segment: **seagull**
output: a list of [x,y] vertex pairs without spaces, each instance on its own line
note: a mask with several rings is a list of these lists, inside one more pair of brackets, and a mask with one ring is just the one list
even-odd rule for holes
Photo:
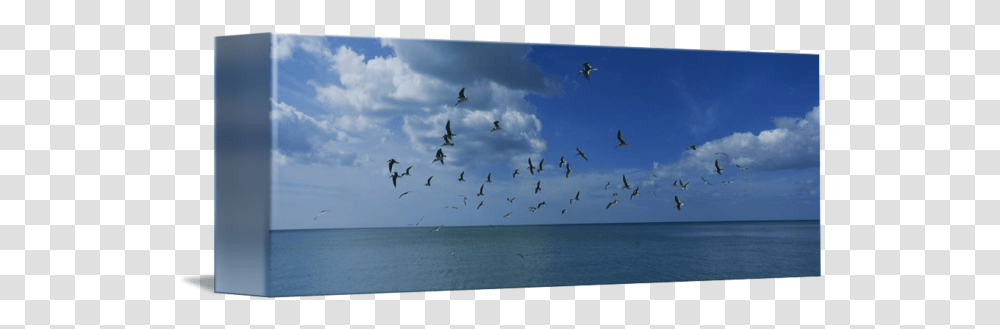
[[455,206],[446,206],[445,209],[453,209],[458,210],[459,208]]
[[566,164],[565,172],[565,176],[568,180],[569,176],[569,175],[572,170],[571,171],[570,166],[567,162]]
[[579,71],[578,75],[579,75],[583,74],[587,81],[590,81],[590,72],[598,69],[593,67],[588,63],[590,62],[584,62],[583,64],[584,68],[580,70]]
[[444,225],[442,225],[444,224],[440,225],[434,229],[430,231],[431,233],[439,231]]
[[675,208],[679,211],[681,210],[681,206],[684,204],[678,200],[680,199],[675,195]]
[[320,216],[331,211],[332,210],[322,210],[314,217],[314,221],[315,220]]
[[543,168],[544,158],[539,162],[538,171],[538,172],[542,172],[544,171]]
[[617,197],[618,195],[617,191],[616,193],[615,191],[613,194],[613,197]]
[[729,155],[727,153],[723,152],[715,152],[716,155],[720,154],[724,155],[728,157]]
[[516,175],[519,174],[519,169],[516,168],[513,173],[512,177],[515,178],[516,178]]
[[546,205],[546,203],[547,202],[543,201],[539,203],[538,204],[536,208],[539,209],[544,205]]
[[579,156],[581,156],[584,160],[589,161],[583,152],[577,147],[576,149],[578,157]]
[[469,100],[464,93],[465,89],[464,87],[460,90],[457,102],[455,105],[456,106],[459,104]]
[[487,183],[491,183],[492,182],[491,179],[491,173],[488,173],[488,176],[486,181]]
[[463,198],[463,205],[466,206],[467,206],[467,199],[468,199],[467,197],[463,195],[458,195]]
[[561,155],[560,160],[558,164],[558,167],[562,168],[563,164],[565,163],[564,156],[562,156]]
[[534,171],[535,167],[533,165],[530,156],[528,159],[529,166],[528,168],[531,174],[534,175]]
[[630,201],[631,200],[636,196],[638,195],[639,187],[637,187],[632,193],[630,197]]
[[722,174],[723,169],[719,166],[718,161],[719,160],[715,160],[715,172],[720,175]]
[[561,212],[561,214],[565,214],[567,210],[568,209],[562,209]]
[[737,164],[735,164],[736,167],[741,170],[745,170],[744,171],[748,169],[748,167],[741,166]]
[[453,134],[450,125],[450,121],[449,119],[446,123],[446,135],[444,135],[448,137],[448,139],[454,139],[452,138],[458,135]]
[[413,224],[413,226],[419,226],[420,222],[424,219],[423,215],[418,221],[417,223]]
[[683,183],[682,180],[680,185],[682,189],[682,190],[686,190],[687,189],[689,184],[691,183],[689,182],[687,183]]
[[613,201],[607,204],[606,209],[608,209],[613,205],[618,203],[618,200],[613,200]]
[[528,207],[529,212],[534,213],[537,209],[536,207]]
[[443,153],[443,150],[439,148],[439,150],[437,151],[435,159],[432,162],[432,163],[440,161],[443,166],[444,162],[444,158],[447,156]]
[[484,201],[481,201],[477,207],[476,209],[478,210],[480,208],[484,205]]
[[408,167],[407,167],[404,173],[399,176],[409,176],[410,174],[410,169],[414,166],[410,166]]
[[506,213],[503,217],[503,218],[507,218],[507,217],[511,216],[512,212],[510,212]]
[[697,150],[697,145],[691,144],[693,145],[689,145],[688,148],[692,150]]
[[458,181],[465,181],[464,179],[464,175],[465,171],[464,171],[460,173],[460,178],[459,176]]
[[410,191],[407,191],[405,192],[398,196],[400,197],[397,198],[401,198],[406,195],[410,193]]
[[535,194],[536,194],[541,190],[540,185],[540,180],[536,183]]
[[622,180],[623,178],[624,188],[627,189],[631,189],[624,174],[623,175]]
[[480,189],[479,190],[479,194],[478,192],[477,196],[482,196],[484,195],[483,190],[485,184],[482,184]]
[[611,181],[609,181],[606,185],[604,189],[607,190],[611,183]]
[[502,129],[499,124],[499,121],[495,121],[493,122],[494,128],[490,130],[491,133],[495,131],[500,130]]
[[707,186],[708,185],[713,185],[702,176],[701,178]]
[[729,185],[733,183],[733,180],[728,180],[721,182],[725,185]]
[[427,184],[426,182],[425,186],[431,186],[431,179],[435,176],[431,176],[427,179]]
[[617,139],[619,140],[619,144],[615,147],[629,146],[623,139],[621,135],[621,130],[619,130],[617,134]]
[[674,187],[676,187],[678,184],[678,180],[675,180],[672,185]]
[[509,198],[506,198],[509,203],[512,204],[513,202],[516,198],[517,197],[512,198],[508,197]]
[[389,163],[389,171],[392,172],[392,168],[394,164],[398,163],[400,163],[393,158],[390,158],[390,159],[386,161]]
[[573,204],[574,201],[579,201],[580,191],[578,191],[575,196],[575,197],[570,199],[570,204]]
[[394,188],[395,188],[397,184],[397,179],[402,176],[397,172],[393,172],[393,174],[391,177],[393,182]]
[[442,144],[442,148],[444,146],[453,146],[456,145],[452,142],[451,141],[451,137],[450,139],[449,135],[445,135],[441,138],[443,138],[445,142]]
[[525,256],[519,253],[517,254],[515,254],[521,257],[523,260],[524,257]]

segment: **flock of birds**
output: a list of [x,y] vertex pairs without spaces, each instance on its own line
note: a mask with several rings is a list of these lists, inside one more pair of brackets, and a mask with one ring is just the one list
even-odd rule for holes
[[[447,156],[444,152],[445,147],[455,145],[454,138],[459,135],[454,134],[451,127],[449,119],[444,126],[443,143],[436,152],[431,164],[439,163],[444,166]],[[393,187],[397,186],[398,181],[403,177],[411,176],[412,165],[408,167],[401,173],[393,169],[400,162],[391,157],[387,162],[392,181]],[[532,159],[527,157],[527,167],[528,173],[533,176],[537,173],[544,172],[544,159],[539,160],[536,167]],[[622,178],[622,188],[630,191],[629,201],[639,196],[639,187],[632,188],[627,178],[623,173]],[[571,167],[565,156],[561,156],[557,166],[562,169],[566,179],[570,179]],[[591,72],[597,70],[587,62],[583,62],[584,68],[579,70],[578,75],[582,75],[590,82]],[[492,182],[492,173],[488,173],[485,180],[478,189],[477,197],[483,197],[486,184]],[[630,146],[622,136],[622,131],[618,130],[616,137],[618,142],[615,148]],[[678,179],[673,182],[672,187],[678,187],[682,190],[687,190],[690,183]],[[463,87],[459,92],[456,106],[469,100]],[[534,213],[548,204],[544,201],[528,207],[529,213]],[[605,209],[609,209],[619,203],[617,192],[612,192],[613,200],[607,203]],[[673,198],[673,207],[680,211],[684,204],[676,194]],[[717,158],[714,163],[714,173],[721,176],[724,169],[720,165]],[[585,161],[589,161],[586,154],[579,147],[575,147],[576,155]],[[493,126],[489,133],[503,130],[499,120],[493,122]],[[542,190],[542,181],[538,179],[533,190],[536,195]],[[569,201],[570,206],[580,201],[580,190]],[[460,182],[465,182],[465,171],[461,171],[457,179]],[[423,186],[430,187],[434,176],[429,176]],[[522,175],[519,168],[514,168],[512,178]],[[468,197],[459,195],[463,200],[463,205],[468,207]],[[477,211],[485,205],[485,201],[480,201],[476,207]],[[400,198],[409,195],[412,191],[405,191],[397,197]],[[513,204],[516,197],[507,197],[508,204]],[[707,185],[713,185],[702,175],[701,180]],[[688,149],[697,151],[698,145],[689,145]],[[733,180],[724,180],[721,184],[728,185],[732,184]],[[604,187],[605,191],[611,186],[612,182],[608,181]],[[313,220],[326,213],[331,210],[323,210]],[[501,218],[509,218],[514,212],[508,212]],[[437,232],[445,225],[441,225],[429,232]],[[741,170],[745,170],[749,168],[737,164],[736,167]],[[409,226],[419,226],[422,218]],[[715,152],[716,155],[730,156],[723,152]],[[455,206],[449,205],[445,209],[460,209]],[[567,208],[562,208],[561,214],[567,213]]]

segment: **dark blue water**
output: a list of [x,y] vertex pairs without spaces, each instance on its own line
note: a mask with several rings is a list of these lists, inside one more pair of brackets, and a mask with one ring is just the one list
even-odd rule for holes
[[820,227],[818,221],[796,221],[618,224],[479,227],[444,227],[436,232],[429,232],[434,227],[367,229],[272,231],[271,242],[270,294],[276,296],[448,290],[654,282],[811,276],[820,276]]

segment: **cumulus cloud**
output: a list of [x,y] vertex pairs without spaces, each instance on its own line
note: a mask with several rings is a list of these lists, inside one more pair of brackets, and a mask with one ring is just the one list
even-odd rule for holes
[[[805,169],[819,166],[819,110],[817,106],[800,118],[783,117],[774,119],[775,128],[757,133],[747,132],[738,132],[726,137],[704,143],[695,150],[687,150],[676,162],[668,164],[654,163],[652,170],[658,177],[676,177],[688,174],[711,174],[716,159],[725,170],[734,171],[738,170],[734,165],[746,166],[751,171],[763,172],[790,169]],[[718,151],[729,155],[716,154]]]
[[558,93],[562,87],[560,80],[555,76],[545,73],[535,64],[526,58],[531,50],[531,45],[519,44],[475,42],[460,42],[440,40],[412,40],[398,39],[392,40],[384,39],[383,44],[389,46],[417,72],[427,75],[438,77],[451,84],[462,85],[473,85],[482,80],[492,81],[511,89],[532,91],[538,93]]

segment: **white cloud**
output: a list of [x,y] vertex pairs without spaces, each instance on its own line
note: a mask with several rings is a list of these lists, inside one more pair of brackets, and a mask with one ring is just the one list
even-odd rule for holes
[[[714,161],[718,160],[725,173],[731,173],[740,170],[733,166],[737,164],[755,172],[810,168],[819,166],[819,110],[817,106],[801,118],[774,118],[775,128],[762,131],[756,134],[749,132],[738,132],[726,137],[704,143],[695,150],[687,150],[676,162],[668,164],[653,163],[652,171],[661,178],[672,182],[677,177],[687,177],[705,175],[714,175]],[[729,155],[717,154],[718,151]]]

